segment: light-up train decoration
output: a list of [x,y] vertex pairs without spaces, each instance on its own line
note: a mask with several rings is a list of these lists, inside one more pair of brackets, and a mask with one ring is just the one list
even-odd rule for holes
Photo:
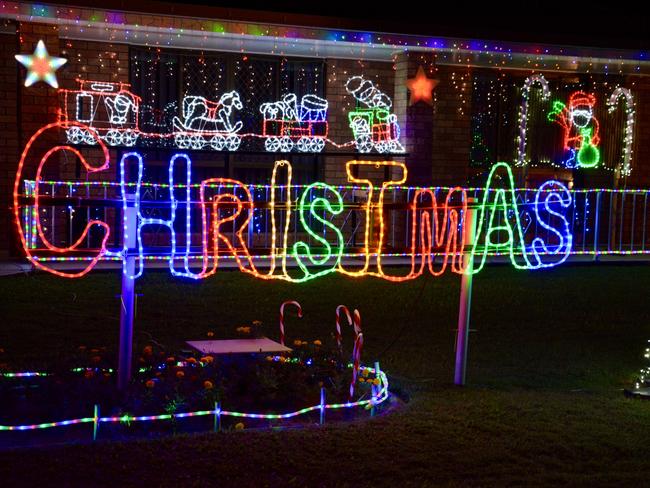
[[361,106],[349,114],[350,127],[355,141],[340,144],[328,139],[328,101],[310,93],[300,99],[293,93],[285,94],[279,101],[264,103],[258,108],[262,119],[261,134],[241,133],[244,123],[236,115],[244,106],[237,91],[225,92],[216,102],[201,96],[186,95],[182,100],[179,111],[175,102],[160,110],[143,105],[140,97],[130,92],[130,84],[97,81],[77,80],[78,89],[59,89],[62,102],[58,119],[60,123],[78,122],[90,129],[71,123],[66,132],[68,142],[75,145],[94,145],[98,142],[89,129],[94,130],[99,139],[111,146],[159,145],[166,142],[180,149],[227,151],[238,151],[243,139],[262,139],[267,152],[297,152],[321,153],[328,143],[337,148],[355,146],[359,152],[399,153],[405,151],[399,140],[400,131],[395,115],[390,112],[392,101],[369,81],[355,75],[347,81],[346,88]]
[[361,106],[348,114],[349,121],[355,140],[357,151],[365,153],[371,152],[373,148],[379,153],[394,153],[403,152],[404,148],[399,141],[400,129],[395,114],[390,113],[392,102],[391,98],[381,91],[370,81],[365,79],[361,76],[353,76],[346,83],[346,89],[358,102]]
[[287,94],[279,102],[265,103],[260,106],[260,111],[263,116],[263,135],[265,139],[265,147],[268,152],[290,152],[294,146],[301,152],[320,152],[324,149],[328,131],[327,115],[328,101],[315,95],[304,95],[298,105],[296,94]]
[[[144,192],[143,175],[145,161],[137,151],[123,154],[118,164],[119,188],[118,204],[122,211],[121,235],[125,238],[123,247],[108,249],[108,236],[116,232],[115,226],[99,219],[89,219],[77,240],[63,248],[49,241],[41,222],[40,201],[48,196],[40,194],[43,169],[61,154],[77,158],[88,174],[105,172],[111,163],[107,145],[93,128],[75,123],[55,123],[42,128],[30,139],[21,157],[14,188],[14,212],[20,238],[28,258],[37,267],[60,276],[72,278],[83,276],[103,258],[121,259],[126,264],[127,256],[137,255],[135,272],[123,272],[134,279],[142,275],[147,254],[144,235],[148,228],[166,229],[171,239],[166,253],[171,274],[197,280],[216,274],[221,257],[230,256],[241,271],[262,279],[277,279],[292,282],[304,282],[335,271],[352,277],[373,276],[396,282],[418,278],[427,269],[436,277],[448,267],[455,273],[478,272],[483,268],[490,251],[495,249],[508,256],[517,269],[536,269],[558,265],[571,253],[572,237],[566,212],[572,204],[571,194],[560,182],[548,181],[536,191],[534,218],[545,235],[527,236],[520,217],[512,172],[507,163],[496,163],[490,172],[477,213],[476,239],[468,252],[465,247],[468,204],[467,191],[460,187],[449,189],[445,199],[428,188],[415,188],[408,203],[410,235],[410,266],[397,271],[384,269],[382,261],[389,224],[384,215],[386,193],[408,181],[406,164],[392,161],[350,161],[346,163],[347,180],[367,196],[362,208],[365,223],[362,266],[352,266],[343,260],[345,241],[339,217],[344,208],[342,196],[335,187],[323,182],[308,184],[297,199],[292,200],[292,182],[292,169],[289,161],[277,161],[273,169],[269,202],[256,202],[246,182],[225,178],[209,178],[199,182],[193,182],[191,155],[177,152],[169,161],[168,202],[156,204],[167,206],[164,217],[154,217],[143,211]],[[41,156],[34,143],[75,127],[94,136],[103,158],[99,165],[91,164],[79,150],[71,146],[55,146]],[[263,270],[256,263],[244,237],[250,229],[253,214],[260,204],[270,212],[272,246]],[[61,271],[45,259],[52,255],[71,259],[81,254],[88,258],[82,271]],[[25,174],[25,161],[38,162],[33,179],[33,191],[27,204],[19,191],[32,176]],[[375,187],[370,180],[360,176],[368,169],[383,169],[394,175]],[[192,219],[200,215],[200,252],[192,251]],[[99,248],[85,248],[83,244],[92,227],[102,235]],[[33,249],[25,236],[32,228],[45,249]],[[289,226],[298,225],[303,231],[295,242],[289,244]],[[464,251],[478,259],[478,264],[468,270]],[[138,170],[134,182],[127,181],[129,163]],[[31,206],[31,222],[24,223],[22,208]],[[128,236],[135,236],[133,250],[127,247]],[[181,216],[185,224],[183,230],[178,229]]]

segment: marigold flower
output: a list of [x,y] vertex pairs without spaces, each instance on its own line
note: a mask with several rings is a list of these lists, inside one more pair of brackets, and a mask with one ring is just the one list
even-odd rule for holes
[[358,381],[361,383],[364,383],[365,381],[363,377],[359,377]]
[[153,350],[152,346],[148,345],[143,348],[143,353],[145,356],[149,356],[152,355],[153,351]]
[[174,362],[175,360],[176,359],[172,356],[168,357],[167,357],[166,361],[169,362]]
[[379,385],[380,383],[380,382],[379,378],[376,378],[372,381],[374,385]]
[[243,430],[245,428],[244,423],[240,422],[236,424],[235,424],[234,428],[237,430]]
[[197,360],[193,357],[191,357],[187,359],[187,362],[191,364],[196,364],[197,362]]
[[207,331],[207,337],[212,337],[214,336],[214,332],[212,331]]
[[255,320],[251,323],[255,326],[258,327],[262,325],[262,321],[258,320]]
[[155,382],[152,380],[148,380],[147,382],[146,380],[145,386],[150,389],[155,387]]
[[321,346],[322,344],[323,343],[319,340],[315,340],[314,339],[313,344],[317,346]]
[[207,380],[205,381],[204,381],[203,385],[206,390],[210,390],[213,389],[214,386],[212,382],[208,380]]
[[180,379],[182,379],[185,375],[186,374],[182,371],[177,371],[176,373],[176,377]]

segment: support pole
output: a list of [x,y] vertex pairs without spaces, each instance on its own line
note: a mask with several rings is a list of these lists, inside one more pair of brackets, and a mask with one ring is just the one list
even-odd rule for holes
[[476,220],[476,209],[472,207],[476,202],[476,198],[468,198],[468,208],[464,227],[465,235],[465,247],[462,258],[464,261],[466,270],[461,279],[461,286],[456,344],[456,352],[454,384],[462,386],[466,384],[466,369],[471,306],[473,271],[473,257],[471,251],[475,240]]
[[324,425],[325,413],[325,395],[326,395],[324,387],[321,387],[320,392],[320,425]]
[[122,285],[120,299],[120,329],[118,363],[118,390],[124,390],[131,380],[132,366],[133,326],[135,309],[134,305],[135,295],[135,279],[131,278],[135,273],[135,257],[137,218],[133,195],[127,195],[127,205],[125,218],[126,222],[125,231],[123,238],[126,251],[124,258],[126,262],[122,277]]
[[93,441],[96,441],[97,437],[98,430],[99,424],[99,405],[95,403],[94,407],[93,420]]
[[213,431],[216,432],[220,432],[221,428],[221,410],[220,403],[215,401],[214,408],[215,413],[214,416]]

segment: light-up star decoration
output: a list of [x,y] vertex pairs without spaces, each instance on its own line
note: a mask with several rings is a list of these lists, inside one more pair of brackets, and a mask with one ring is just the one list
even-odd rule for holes
[[427,77],[422,66],[419,66],[415,77],[407,80],[406,85],[410,92],[410,97],[409,106],[413,105],[421,101],[431,105],[433,102],[432,93],[439,81],[435,79],[431,79]]
[[55,71],[68,61],[66,59],[49,55],[43,41],[39,40],[33,55],[15,55],[16,60],[24,66],[28,71],[24,85],[28,87],[39,81],[43,81],[54,88],[58,88],[58,83],[55,75]]

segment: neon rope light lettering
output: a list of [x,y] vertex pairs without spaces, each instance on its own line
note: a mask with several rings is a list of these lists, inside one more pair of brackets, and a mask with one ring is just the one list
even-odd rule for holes
[[[209,178],[195,184],[192,180],[192,161],[189,154],[177,153],[170,158],[167,183],[160,186],[170,193],[167,201],[142,202],[143,190],[152,184],[143,182],[145,160],[136,152],[125,153],[119,162],[119,207],[122,211],[122,242],[116,249],[107,249],[110,225],[98,219],[88,221],[79,238],[66,248],[49,243],[39,212],[43,165],[62,151],[74,155],[89,173],[107,170],[109,163],[108,147],[92,128],[75,123],[57,123],[44,127],[30,139],[21,158],[14,186],[14,211],[21,241],[27,256],[35,266],[58,275],[72,278],[84,276],[103,258],[123,261],[123,272],[127,273],[127,257],[134,255],[138,264],[129,278],[136,279],[143,274],[145,260],[167,259],[171,275],[193,279],[203,279],[216,273],[220,259],[233,259],[241,271],[262,279],[278,279],[298,284],[336,271],[351,277],[372,276],[395,282],[414,279],[423,274],[426,267],[433,276],[439,276],[449,267],[453,273],[467,273],[462,257],[465,251],[465,223],[468,207],[467,190],[457,187],[449,189],[445,195],[427,188],[409,190],[406,211],[407,252],[386,253],[386,240],[394,221],[387,218],[386,191],[401,187],[407,180],[408,172],[405,163],[390,161],[350,161],[345,164],[351,193],[366,200],[352,206],[362,214],[363,246],[357,254],[345,253],[345,238],[342,231],[344,204],[342,194],[334,187],[322,182],[311,183],[293,202],[292,169],[288,161],[276,161],[268,191],[270,199],[264,206],[257,204],[269,217],[270,254],[261,260],[267,268],[259,270],[249,248],[248,238],[256,205],[250,186],[241,181],[227,178]],[[537,269],[561,264],[572,252],[572,238],[567,214],[572,204],[571,193],[558,181],[547,181],[534,193],[533,218],[543,232],[538,236],[523,228],[511,170],[507,163],[495,164],[489,175],[477,213],[477,238],[470,251],[480,261],[471,272],[480,272],[490,255],[505,253],[517,269]],[[19,191],[24,185],[26,159],[38,159],[42,153],[32,148],[38,139],[73,126],[94,135],[98,152],[104,161],[96,166],[90,165],[79,151],[69,146],[55,146],[41,157],[28,195],[22,196]],[[163,255],[151,257],[145,244],[145,230],[151,226],[162,227],[169,235],[169,246]],[[386,254],[411,258],[407,271],[384,268],[382,260]],[[49,261],[88,261],[82,270],[70,272],[57,270]],[[102,229],[100,249],[83,246],[93,225]],[[192,251],[192,219],[200,213],[200,249]],[[300,236],[290,247],[288,239],[290,225],[309,239]],[[35,234],[45,248],[37,249],[25,236]],[[355,267],[341,258],[355,255],[362,265]],[[162,213],[153,217],[143,209],[156,205]],[[26,205],[32,205],[32,222],[21,210]],[[128,249],[126,243],[134,231],[134,249]],[[504,185],[497,186],[497,175],[503,176]],[[87,182],[82,184],[103,186],[106,182]],[[127,174],[134,174],[135,181],[127,182]],[[127,164],[134,164],[135,171],[127,171]],[[370,179],[381,180],[380,186],[376,187]],[[184,230],[175,225],[184,219]]]

